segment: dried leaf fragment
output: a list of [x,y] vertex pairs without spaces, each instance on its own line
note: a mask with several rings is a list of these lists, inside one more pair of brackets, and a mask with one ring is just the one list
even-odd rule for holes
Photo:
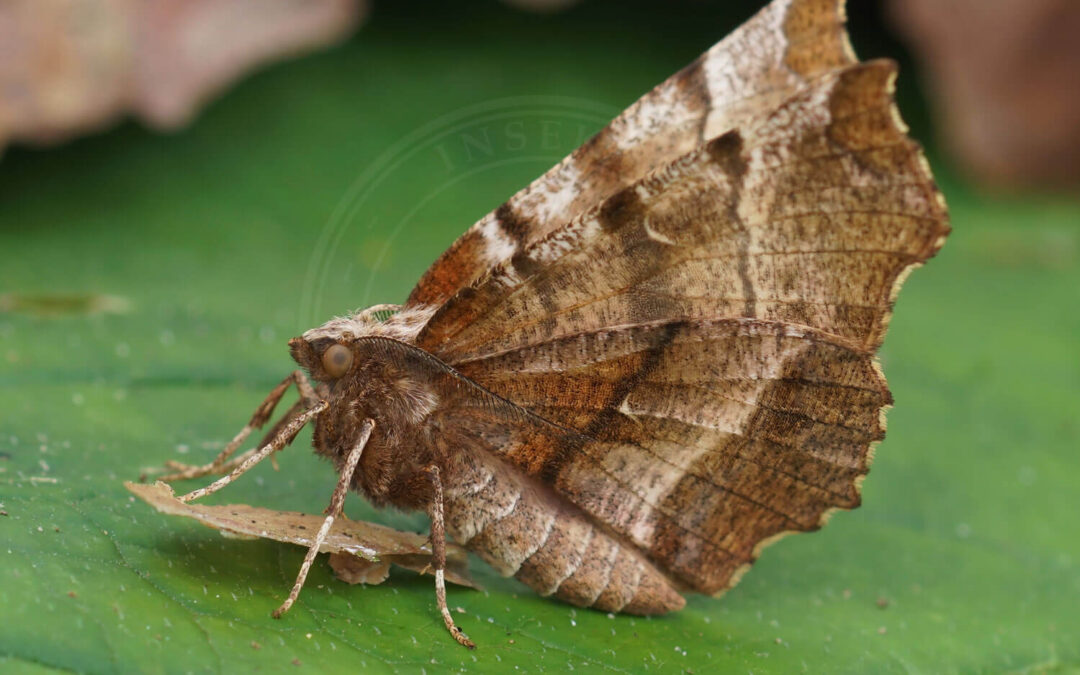
[[336,577],[340,580],[353,585],[357,584],[376,585],[388,579],[390,563],[385,561],[372,562],[357,556],[341,553],[331,553],[329,557],[329,563]]
[[[387,574],[379,575],[380,566],[386,571],[390,563],[421,573],[431,573],[431,545],[423,535],[400,531],[370,522],[340,518],[334,524],[321,551],[332,554],[331,564],[340,579],[349,583],[379,584],[386,579]],[[153,484],[123,483],[129,491],[162,513],[192,518],[228,537],[253,539],[262,538],[309,547],[323,520],[321,516],[292,512],[278,511],[240,504],[212,506],[189,504],[179,501],[168,484],[159,481]],[[466,552],[460,547],[452,544],[447,547],[446,579],[458,585],[480,588],[470,577]]]

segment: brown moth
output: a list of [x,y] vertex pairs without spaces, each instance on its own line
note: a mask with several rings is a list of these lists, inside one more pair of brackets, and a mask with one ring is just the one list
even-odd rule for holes
[[[818,529],[832,510],[855,508],[891,396],[874,355],[882,342],[899,286],[910,270],[936,253],[948,233],[945,205],[918,144],[909,139],[892,100],[895,65],[888,61],[858,62],[848,43],[841,0],[776,0],[697,60],[648,93],[570,156],[473,226],[429,269],[403,306],[380,306],[329,321],[288,343],[301,369],[280,385],[217,460],[203,467],[181,467],[171,478],[229,474],[183,500],[213,492],[291,441],[301,426],[314,419],[314,450],[332,462],[340,477],[325,521],[279,614],[292,605],[349,489],[377,504],[427,511],[431,519],[438,606],[453,637],[471,647],[447,611],[442,567],[448,535],[505,575],[513,575],[540,593],[582,607],[652,616],[681,609],[684,591],[717,595],[734,585],[765,545],[785,533]],[[251,430],[264,424],[290,381],[302,395],[257,451],[226,461]]]

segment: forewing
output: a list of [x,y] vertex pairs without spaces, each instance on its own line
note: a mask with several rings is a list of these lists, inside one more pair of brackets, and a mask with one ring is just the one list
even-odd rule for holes
[[832,73],[770,113],[751,120],[744,129],[718,137],[601,202],[598,206],[497,266],[473,286],[464,288],[437,310],[417,338],[417,344],[451,365],[584,331],[668,319],[755,318],[807,326],[845,339],[870,352],[882,341],[895,295],[906,272],[938,251],[948,231],[944,206],[919,147],[907,137],[890,97],[896,67],[889,62],[871,62]]
[[652,90],[564,160],[475,224],[435,262],[412,292],[408,305],[438,305],[483,275],[488,269],[578,216],[609,195],[700,145],[703,141],[739,127],[750,116],[778,105],[824,73],[856,62],[845,33],[841,0],[776,0],[680,72]]

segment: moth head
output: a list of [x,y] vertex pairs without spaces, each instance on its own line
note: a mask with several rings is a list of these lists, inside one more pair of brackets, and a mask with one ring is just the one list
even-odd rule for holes
[[331,383],[344,377],[355,370],[362,359],[360,341],[366,337],[387,337],[407,343],[413,342],[416,336],[433,314],[435,308],[421,307],[402,308],[395,305],[377,305],[365,310],[331,320],[318,327],[307,331],[301,336],[290,341],[290,350],[294,360],[317,380]]
[[366,312],[359,312],[347,316],[335,318],[318,327],[308,330],[302,336],[290,340],[289,344],[292,358],[316,380],[332,383],[346,376],[352,371],[358,360],[356,340],[369,332],[368,327],[374,320],[368,317]]
[[324,382],[332,383],[348,375],[357,363],[356,347],[353,340],[324,338],[310,340],[303,337],[297,337],[289,341],[290,352],[294,360],[316,380]]
[[389,452],[401,446],[402,439],[415,430],[439,405],[439,397],[432,382],[430,356],[422,357],[426,353],[398,338],[387,335],[383,324],[362,323],[354,316],[343,319],[336,319],[288,341],[292,358],[317,382],[316,393],[328,406],[315,418],[313,442],[318,453],[342,460],[352,449],[365,419],[373,419],[376,425],[366,456],[371,457],[376,445]]

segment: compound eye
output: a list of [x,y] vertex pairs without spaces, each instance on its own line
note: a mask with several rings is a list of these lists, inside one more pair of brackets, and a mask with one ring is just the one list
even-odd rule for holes
[[347,373],[352,364],[353,358],[353,353],[347,346],[340,344],[333,344],[322,354],[322,364],[324,369],[331,378],[338,378]]

